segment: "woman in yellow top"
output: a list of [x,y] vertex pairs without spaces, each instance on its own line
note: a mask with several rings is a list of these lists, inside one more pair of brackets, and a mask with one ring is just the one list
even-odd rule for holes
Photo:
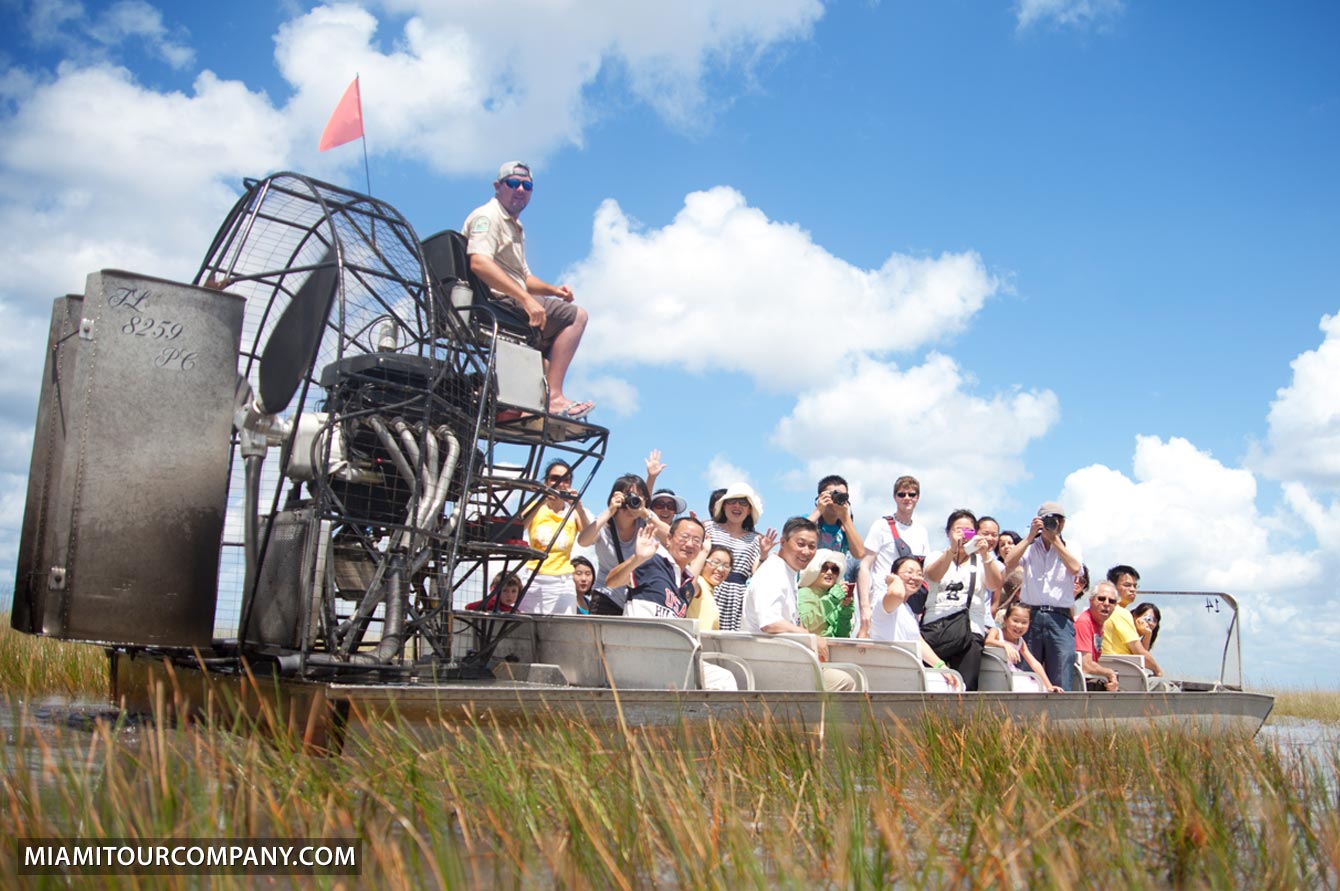
[[721,583],[731,571],[733,555],[730,549],[723,545],[712,546],[708,553],[701,573],[696,580],[697,593],[689,605],[686,616],[699,621],[699,631],[720,631],[720,612],[715,600],[714,588]]
[[[545,470],[544,481],[550,493],[536,501],[526,512],[527,530],[531,547],[549,552],[543,561],[533,561],[526,567],[535,573],[519,604],[519,612],[535,614],[577,614],[577,603],[571,554],[578,532],[592,521],[577,497],[570,468],[564,461],[552,461]],[[571,522],[564,522],[570,503],[572,507]]]

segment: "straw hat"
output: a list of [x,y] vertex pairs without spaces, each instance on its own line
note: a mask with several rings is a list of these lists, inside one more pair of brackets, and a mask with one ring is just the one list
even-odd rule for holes
[[726,501],[739,498],[746,498],[750,505],[751,518],[754,524],[758,524],[763,508],[761,500],[755,491],[747,484],[743,482],[736,482],[730,484],[721,498],[717,501],[713,519],[718,522],[723,522],[725,517],[724,506]]
[[819,549],[806,567],[800,572],[798,581],[799,587],[812,587],[820,576],[822,567],[825,563],[835,563],[839,568],[839,581],[846,566],[847,557],[844,553],[828,549]]

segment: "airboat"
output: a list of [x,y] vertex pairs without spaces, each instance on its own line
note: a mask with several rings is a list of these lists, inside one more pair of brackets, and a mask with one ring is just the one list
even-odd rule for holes
[[[89,274],[84,292],[53,303],[16,576],[12,624],[17,630],[106,648],[113,704],[140,711],[165,702],[184,714],[230,704],[265,714],[319,746],[356,722],[390,714],[419,721],[560,718],[637,724],[772,717],[809,723],[995,714],[1021,721],[1082,726],[1143,722],[1256,733],[1274,700],[1241,690],[1237,606],[1228,595],[1211,595],[1234,611],[1218,677],[1173,689],[1147,682],[1140,665],[1122,665],[1125,692],[1046,695],[1020,690],[1020,680],[990,657],[980,693],[945,688],[908,650],[864,641],[843,641],[834,650],[859,678],[860,692],[825,694],[807,640],[699,631],[693,621],[481,613],[459,608],[500,572],[515,572],[545,555],[525,542],[519,517],[528,500],[550,494],[541,470],[553,458],[564,460],[583,494],[605,456],[609,430],[549,413],[542,361],[526,322],[496,305],[469,266],[464,237],[450,229],[421,240],[399,212],[381,200],[291,172],[248,181],[189,284],[110,268]],[[737,680],[737,691],[704,690],[702,665],[725,666]],[[236,614],[234,634],[215,634],[221,605]]]

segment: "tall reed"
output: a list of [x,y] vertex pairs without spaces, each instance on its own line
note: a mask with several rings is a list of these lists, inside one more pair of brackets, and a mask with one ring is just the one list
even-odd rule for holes
[[[1002,721],[869,723],[820,733],[779,718],[746,724],[699,721],[658,728],[600,727],[552,713],[520,725],[476,720],[413,728],[396,719],[360,723],[338,756],[306,755],[299,743],[250,732],[246,722],[99,724],[90,729],[38,722],[23,703],[6,705],[13,744],[0,749],[0,832],[6,837],[80,835],[103,837],[362,837],[363,883],[386,887],[810,889],[1167,887],[1323,887],[1340,877],[1340,754],[1304,755],[1241,737],[1169,731],[1063,732]],[[17,887],[13,845],[0,845],[0,886]],[[138,877],[140,887],[195,887],[193,876]],[[254,887],[255,877],[219,877],[216,887]],[[64,879],[34,877],[25,887],[64,887]],[[318,877],[301,883],[335,888],[343,879]]]
[[0,613],[0,690],[21,698],[63,697],[79,699],[106,699],[109,687],[107,654],[102,648],[86,644],[72,643],[26,634],[11,628],[10,615]]

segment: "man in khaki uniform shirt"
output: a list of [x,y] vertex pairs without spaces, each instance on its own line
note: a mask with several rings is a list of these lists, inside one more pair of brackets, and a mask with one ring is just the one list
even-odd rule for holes
[[591,401],[572,401],[563,394],[563,383],[588,321],[587,311],[575,305],[572,289],[566,285],[555,286],[539,279],[531,273],[524,256],[524,231],[518,217],[528,204],[534,184],[528,165],[518,161],[510,161],[502,165],[494,185],[495,197],[469,214],[463,227],[472,271],[489,286],[496,301],[529,320],[530,325],[541,331],[541,351],[544,356],[551,412],[575,420],[583,418],[595,407]]

